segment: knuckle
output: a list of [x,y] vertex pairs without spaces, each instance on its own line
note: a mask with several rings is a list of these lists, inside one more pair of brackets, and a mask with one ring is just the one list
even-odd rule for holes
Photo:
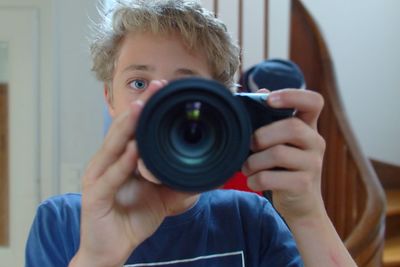
[[259,150],[263,148],[263,133],[262,129],[258,129],[258,130],[254,132],[252,139],[252,148],[256,150]]
[[266,179],[266,177],[265,172],[259,172],[249,177],[249,187],[254,190],[257,191],[262,190],[267,187],[268,187],[268,179]]
[[323,157],[319,156],[321,155],[313,154],[315,155],[311,156],[309,160],[311,165],[311,168],[318,170],[321,170],[322,169],[323,161]]
[[321,111],[324,106],[325,104],[325,101],[322,95],[318,93],[316,93],[316,104],[319,108]]
[[296,118],[292,118],[289,123],[289,130],[292,136],[297,140],[303,140],[305,137],[306,139],[306,134],[304,130],[304,124],[300,119]]
[[320,149],[323,154],[326,149],[326,140],[320,135],[318,135],[318,139],[317,140],[318,146]]
[[249,161],[249,159],[245,161],[242,167],[242,171],[244,175],[249,175],[251,172],[251,163]]
[[257,171],[256,155],[254,154],[253,154],[246,160],[243,166],[245,176],[246,175],[250,175]]
[[284,145],[277,145],[270,149],[271,156],[271,160],[273,160],[279,162],[284,159],[287,155],[286,156]]
[[318,108],[318,109],[322,109],[324,107],[325,103],[324,97],[318,92],[309,90],[308,92],[310,95],[314,106]]

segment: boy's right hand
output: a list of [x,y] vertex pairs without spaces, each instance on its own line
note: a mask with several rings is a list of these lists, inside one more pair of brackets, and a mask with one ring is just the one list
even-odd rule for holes
[[101,148],[92,159],[86,170],[83,178],[82,195],[81,228],[80,247],[69,266],[119,266],[123,265],[134,249],[154,232],[162,222],[165,217],[172,214],[185,202],[197,196],[173,191],[161,185],[156,184],[144,179],[137,169],[139,157],[135,138],[134,136],[137,122],[144,103],[166,83],[154,81],[127,110],[115,118]]

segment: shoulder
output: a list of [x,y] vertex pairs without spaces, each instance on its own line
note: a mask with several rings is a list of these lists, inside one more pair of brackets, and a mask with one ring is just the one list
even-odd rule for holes
[[49,206],[47,207],[55,206],[53,207],[62,206],[66,206],[70,207],[75,206],[80,206],[81,200],[81,194],[79,193],[68,193],[60,195],[52,196],[43,201],[39,206]]
[[37,211],[30,230],[26,245],[26,266],[66,266],[77,250],[79,246],[80,226],[81,194],[65,194],[51,197],[39,204]]
[[75,193],[69,193],[67,194],[59,195],[50,197],[39,204],[37,212],[38,216],[47,214],[47,216],[55,216],[61,219],[68,217],[80,216],[81,204],[81,194]]
[[50,233],[55,236],[62,236],[67,231],[79,231],[81,204],[81,194],[75,193],[64,194],[50,197],[40,203],[38,206],[31,230],[31,234],[48,234]]

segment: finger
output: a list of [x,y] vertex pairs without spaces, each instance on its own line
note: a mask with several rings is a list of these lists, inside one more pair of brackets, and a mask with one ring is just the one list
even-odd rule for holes
[[110,167],[107,170],[98,180],[94,185],[92,185],[95,192],[95,199],[108,200],[114,197],[120,187],[126,180],[133,173],[137,166],[138,152],[136,142],[132,140],[127,144],[126,149],[119,159]]
[[168,80],[166,80],[162,79],[164,80],[160,80],[163,86],[166,86],[168,84]]
[[318,132],[313,129],[298,118],[288,118],[290,119],[281,120],[257,129],[252,136],[251,149],[254,152],[261,151],[280,144],[288,144],[304,150],[313,150],[324,151],[325,146],[325,142]]
[[283,145],[278,145],[269,149],[253,154],[247,159],[242,168],[242,172],[247,176],[250,176],[258,172],[263,170],[282,169],[289,171],[301,171],[311,169],[313,165],[312,164],[318,160],[312,158],[315,153],[308,153],[304,151],[294,147]]
[[138,162],[138,170],[141,176],[150,182],[157,184],[161,184],[161,183],[147,168],[144,163],[142,159],[139,159]]
[[128,141],[132,139],[136,128],[136,125],[142,109],[145,103],[153,95],[164,86],[165,82],[156,80],[151,82],[147,90],[143,92],[136,101],[133,102],[126,112],[123,113],[114,120],[104,141],[102,147],[90,164],[85,179],[90,183],[95,181],[112,163],[116,161],[123,152]]
[[268,190],[277,191],[282,191],[294,193],[299,192],[306,192],[311,191],[313,186],[312,177],[309,177],[306,172],[297,172],[279,171],[273,170],[275,171],[266,170],[268,171],[262,171],[248,177],[247,183],[249,188],[255,191],[264,191]]
[[143,107],[143,103],[140,101],[135,101],[126,112],[116,117],[111,126],[102,146],[89,164],[84,177],[84,182],[89,183],[93,182],[101,175],[102,175],[107,168],[118,159],[125,150],[128,142],[132,137],[136,126],[136,122]]
[[[150,81],[150,83],[148,88],[132,103],[130,108],[121,116],[117,118],[115,123],[111,126],[110,133],[106,136],[105,143],[109,141],[112,145],[112,140],[118,140],[121,136],[123,139],[121,140],[127,141],[126,137],[131,138],[134,133],[139,116],[142,109],[146,102],[159,90],[163,87],[163,82],[156,80]],[[121,146],[120,149],[124,149]],[[128,116],[131,115],[131,117]]]
[[317,129],[317,121],[322,109],[324,104],[324,100],[320,94],[310,90],[288,89],[284,89],[272,92],[271,92],[268,98],[268,103],[271,107],[278,108],[293,108],[297,111],[296,116],[312,127],[313,129]]

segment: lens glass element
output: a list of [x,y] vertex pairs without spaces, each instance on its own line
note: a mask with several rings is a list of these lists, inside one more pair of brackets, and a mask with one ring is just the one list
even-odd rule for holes
[[217,144],[223,144],[220,127],[223,119],[217,115],[213,107],[200,101],[188,101],[177,104],[170,113],[175,115],[164,118],[165,127],[170,133],[166,135],[170,138],[161,144],[165,149],[166,154],[175,158],[179,162],[185,165],[194,167],[198,166],[202,166],[213,158],[220,149]]
[[186,117],[187,121],[183,127],[184,136],[183,137],[185,141],[189,143],[194,144],[198,143],[201,139],[203,134],[203,129],[200,121],[201,119],[201,111],[202,103],[198,101],[194,101],[196,102],[190,102],[186,103]]

